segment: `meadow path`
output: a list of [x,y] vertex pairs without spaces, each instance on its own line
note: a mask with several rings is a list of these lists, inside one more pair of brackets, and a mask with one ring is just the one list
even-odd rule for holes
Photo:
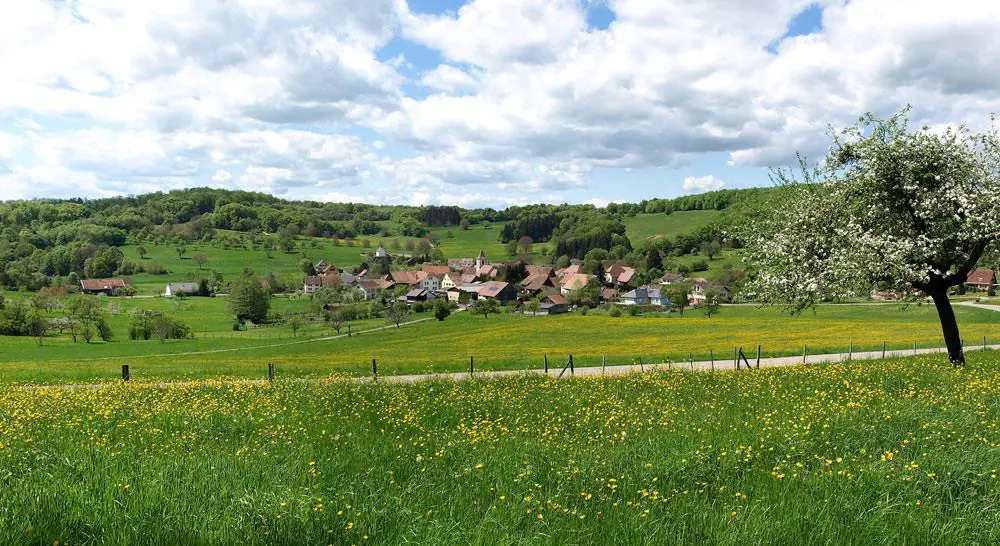
[[[575,367],[573,371],[553,360],[548,372],[549,376],[559,379],[578,377],[608,376],[673,370],[701,372],[735,370],[736,366],[733,359],[717,359],[713,361],[698,361],[638,364],[609,364],[605,366]],[[918,348],[914,349],[877,351],[807,355],[805,359],[801,356],[775,357],[761,357],[758,366],[755,355],[745,354],[752,368],[747,371],[746,362],[740,361],[739,369],[753,373],[754,369],[855,361],[874,360],[932,354],[941,354],[947,352],[942,348]],[[544,371],[539,368],[530,369],[465,372],[393,375],[379,375],[376,381],[380,383],[413,383],[436,380],[448,380],[459,381],[473,379],[485,379],[515,376],[523,374],[544,375]],[[135,382],[140,385],[162,388],[200,384],[208,382],[216,383],[267,384],[267,379],[223,378],[207,380],[195,380]],[[117,382],[79,384],[23,385],[27,389],[85,389],[109,387],[122,384]],[[989,345],[965,345],[965,352],[983,350],[1000,350],[1000,343]],[[322,379],[305,377],[288,379],[294,382],[314,382]],[[370,376],[353,378],[359,382],[373,382]],[[281,376],[279,367],[277,377]]]

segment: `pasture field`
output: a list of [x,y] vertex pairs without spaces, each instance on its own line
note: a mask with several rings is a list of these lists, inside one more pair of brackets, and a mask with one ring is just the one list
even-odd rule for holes
[[[751,355],[761,343],[764,356],[800,355],[805,344],[809,354],[847,352],[852,344],[855,351],[880,349],[884,340],[889,348],[940,347],[941,333],[936,311],[929,305],[902,307],[892,304],[824,305],[796,317],[775,309],[730,305],[711,318],[690,309],[682,318],[677,313],[614,317],[592,313],[534,317],[502,314],[485,318],[460,311],[443,322],[433,320],[327,341],[314,341],[335,332],[319,323],[293,337],[287,326],[248,332],[216,332],[197,336],[195,340],[127,341],[124,326],[116,327],[119,342],[74,345],[68,338],[48,339],[40,348],[32,338],[0,338],[0,382],[77,382],[112,381],[119,376],[121,363],[130,363],[135,381],[235,377],[261,377],[267,363],[277,363],[282,377],[323,377],[331,374],[368,375],[372,358],[377,360],[382,375],[461,371],[468,370],[469,355],[474,356],[477,370],[540,368],[546,354],[552,366],[562,365],[571,353],[579,366],[599,366],[604,356],[609,364],[675,362],[709,359],[713,354],[722,366],[731,365],[733,348],[740,345]],[[1000,340],[1000,312],[957,306],[955,311],[967,343],[980,344],[985,335],[993,344]],[[205,300],[191,299],[184,304],[217,306],[213,320],[221,330],[230,324],[223,299]],[[381,319],[352,324],[353,332],[385,326]],[[134,299],[130,305],[175,305],[170,301]],[[210,311],[193,307],[187,313],[208,315]],[[283,305],[301,306],[306,300],[288,300]],[[427,318],[425,313],[410,319]]]
[[966,369],[955,369],[933,357],[712,373],[670,372],[558,380],[541,377],[387,385],[329,379],[272,383],[220,382],[163,386],[136,383],[85,389],[0,387],[0,543],[67,544],[401,544],[787,544],[922,543],[987,544],[1000,542],[1000,363],[995,352],[972,353]]
[[694,210],[690,211],[675,211],[668,215],[663,213],[651,214],[640,214],[625,219],[626,233],[633,245],[640,248],[646,239],[659,238],[664,236],[671,237],[682,234],[692,233],[718,219],[721,215],[721,211],[711,210]]

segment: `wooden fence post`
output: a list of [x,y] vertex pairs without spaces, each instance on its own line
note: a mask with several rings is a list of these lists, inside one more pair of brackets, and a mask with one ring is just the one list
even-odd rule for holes
[[710,349],[710,357],[711,367],[711,371],[715,372],[714,359],[714,349]]
[[571,376],[575,375],[574,361],[572,355],[569,355],[569,363],[571,374]]
[[644,372],[644,368],[641,355],[640,357],[639,355],[638,360],[641,372]]
[[759,369],[760,365],[761,353],[761,347],[759,343],[757,346],[756,364],[756,368]]
[[474,374],[474,356],[470,355],[469,363],[470,369],[469,367],[470,372],[470,376],[471,378]]
[[853,340],[849,340],[849,346],[848,361],[851,361],[853,357]]
[[886,343],[887,342],[883,341],[882,350],[882,354],[881,358],[884,359],[885,359],[886,351]]
[[372,359],[371,368],[372,373],[373,381],[377,381],[378,376],[377,375],[377,363],[376,359]]
[[130,369],[128,364],[123,364],[122,367],[122,380],[125,381],[129,381],[130,379]]
[[734,369],[739,369],[738,362],[737,349],[735,346],[733,352],[734,356],[733,359],[734,365]]
[[689,353],[690,366],[690,370],[692,371],[694,370],[693,363],[693,353]]
[[915,355],[917,354],[916,347],[916,341],[912,342],[913,351],[913,355]]
[[602,365],[601,367],[602,371],[602,375],[606,374],[605,373],[606,361],[606,356],[602,356]]
[[543,357],[544,369],[544,373],[548,374],[549,370],[547,355],[546,353]]
[[273,382],[275,378],[275,364],[269,362],[268,367],[268,378],[269,382]]
[[987,348],[987,340],[985,334],[983,337],[983,350],[985,351]]
[[803,348],[803,364],[806,364],[807,354],[807,347],[804,343]]

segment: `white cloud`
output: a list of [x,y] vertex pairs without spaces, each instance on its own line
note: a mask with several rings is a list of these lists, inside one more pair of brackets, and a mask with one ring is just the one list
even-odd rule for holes
[[[737,167],[787,163],[799,149],[812,158],[826,151],[826,125],[845,125],[869,109],[885,115],[910,102],[916,124],[964,123],[981,128],[989,111],[1000,111],[1000,33],[1000,3],[969,0],[822,0],[823,31],[781,40],[791,19],[815,0],[606,0],[616,19],[607,30],[589,30],[582,0],[471,0],[449,15],[414,13],[403,0],[298,0],[131,2],[125,0],[21,1],[0,19],[0,155],[3,197],[75,193],[91,196],[208,184],[306,196],[409,202],[509,204],[562,199],[564,190],[585,195],[592,171],[617,170],[623,190],[634,184],[627,169],[687,166],[722,155]],[[702,191],[725,184],[715,177],[690,178],[671,190]],[[406,48],[406,39],[436,51],[444,61],[437,66],[415,66],[434,56]]]
[[428,87],[453,93],[475,90],[479,84],[479,80],[471,74],[454,66],[446,64],[441,64],[431,71],[423,75],[421,79],[421,83]]
[[723,189],[727,183],[711,175],[697,177],[686,177],[683,182],[683,190],[688,193],[700,193]]

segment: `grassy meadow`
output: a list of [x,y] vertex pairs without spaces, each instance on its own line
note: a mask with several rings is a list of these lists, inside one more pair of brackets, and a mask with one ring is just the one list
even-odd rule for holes
[[137,383],[90,389],[0,387],[0,542],[44,544],[140,543],[145,544],[599,544],[916,543],[990,544],[1000,541],[1000,363],[995,352],[972,353],[968,368],[956,370],[934,357],[717,373],[672,372],[558,380],[541,377],[388,385],[330,379],[308,382],[278,380],[273,384],[211,382],[163,387]]
[[641,246],[646,240],[673,236],[695,232],[699,229],[708,225],[720,217],[722,212],[714,210],[694,210],[690,211],[676,211],[669,214],[641,214],[625,219],[626,234],[634,246]]
[[[854,350],[878,350],[885,340],[889,348],[940,347],[941,333],[935,309],[926,305],[903,308],[895,304],[825,305],[796,317],[775,309],[730,305],[711,318],[690,309],[682,318],[675,313],[614,317],[594,313],[535,317],[503,314],[484,317],[459,311],[443,322],[432,320],[331,340],[319,340],[335,333],[321,323],[310,324],[295,337],[286,326],[243,332],[225,331],[231,326],[224,298],[205,299],[191,298],[181,302],[159,299],[111,300],[129,306],[191,306],[175,314],[194,324],[215,325],[217,331],[197,334],[195,340],[127,341],[124,323],[115,326],[119,341],[109,343],[73,344],[67,336],[47,340],[39,347],[33,338],[0,338],[0,382],[40,383],[113,381],[119,376],[121,363],[130,363],[135,381],[263,376],[267,363],[277,363],[282,377],[320,377],[332,374],[367,375],[372,358],[377,359],[382,375],[459,371],[467,370],[469,355],[475,356],[477,370],[540,368],[546,354],[552,366],[563,363],[571,353],[579,366],[599,365],[605,356],[609,364],[674,361],[707,360],[713,355],[721,362],[731,362],[733,347],[743,346],[749,354],[761,343],[764,356],[797,355],[807,344],[809,354],[846,352],[852,343]],[[979,345],[985,335],[993,344],[1000,340],[1000,312],[957,306],[955,310],[966,341]],[[386,326],[381,319],[352,323],[353,333]],[[276,298],[275,305],[301,310],[308,301]],[[427,314],[410,316],[411,320],[427,318]]]

